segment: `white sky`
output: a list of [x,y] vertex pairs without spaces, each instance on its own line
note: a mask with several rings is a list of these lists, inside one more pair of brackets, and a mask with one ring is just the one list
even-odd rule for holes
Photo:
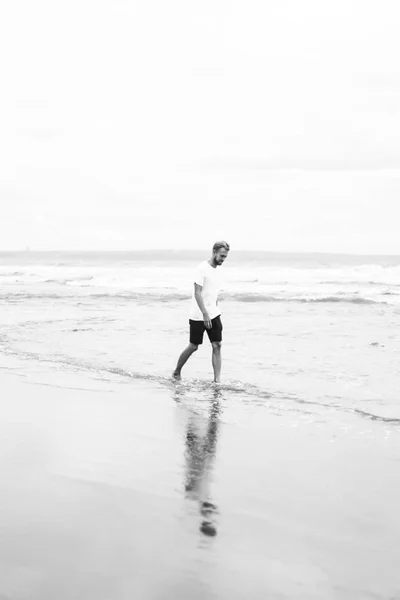
[[215,238],[226,238],[234,248],[285,250],[400,253],[400,71],[399,0],[140,0],[14,0],[2,3],[0,11],[0,192],[1,196],[0,249],[133,249],[141,247],[208,248]]

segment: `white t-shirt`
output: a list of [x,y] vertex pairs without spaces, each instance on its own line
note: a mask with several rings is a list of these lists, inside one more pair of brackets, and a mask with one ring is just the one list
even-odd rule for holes
[[218,294],[221,288],[221,279],[219,267],[213,268],[206,260],[197,266],[194,274],[191,309],[190,310],[190,319],[199,321],[203,321],[203,315],[197,303],[194,293],[194,282],[202,286],[202,296],[205,307],[211,319],[213,319],[221,314],[221,312],[217,305]]

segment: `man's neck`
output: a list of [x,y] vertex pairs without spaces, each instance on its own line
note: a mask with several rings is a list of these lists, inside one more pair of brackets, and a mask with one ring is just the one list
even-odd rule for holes
[[209,259],[208,263],[211,267],[216,268],[218,266],[215,262],[213,258]]

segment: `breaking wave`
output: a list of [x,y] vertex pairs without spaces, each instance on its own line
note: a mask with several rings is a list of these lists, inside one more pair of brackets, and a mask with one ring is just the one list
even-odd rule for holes
[[341,295],[336,296],[332,295],[323,297],[292,296],[282,297],[272,295],[256,294],[245,294],[234,294],[226,297],[230,299],[243,302],[289,302],[312,303],[338,303],[343,302],[343,303],[366,304],[386,304],[386,302],[352,295],[350,296]]
[[[135,301],[139,303],[156,303],[187,302],[190,298],[190,294],[178,292],[143,290],[133,292],[112,290],[101,292],[94,290],[87,291],[84,295],[66,291],[62,293],[54,292],[48,292],[39,289],[28,291],[10,291],[0,293],[0,301],[7,303],[18,303],[31,300],[60,301],[74,300],[78,302],[84,300],[88,303],[92,300],[115,301]],[[373,298],[369,298],[358,294],[347,294],[341,291],[336,294],[318,296],[311,290],[310,293],[305,292],[301,294],[288,292],[284,295],[255,293],[243,293],[243,292],[224,294],[222,300],[246,303],[300,303],[304,304],[313,303],[347,303],[359,305],[367,305],[397,303],[398,294],[382,293]]]
[[[41,298],[48,301],[57,301],[64,298],[83,298],[90,302],[92,298],[110,300],[164,303],[185,301],[190,298],[192,269],[184,262],[171,258],[163,263],[143,260],[127,264],[116,259],[112,262],[88,261],[79,256],[66,262],[60,262],[58,257],[56,263],[0,264],[0,300],[7,302],[21,302],[35,298]],[[337,264],[337,260],[316,265],[310,258],[299,263],[292,258],[292,262],[268,263],[267,259],[256,262],[233,262],[221,270],[226,290],[223,296],[226,300],[247,303],[283,303],[287,302],[310,303],[347,303],[362,305],[385,304],[400,305],[400,268],[399,261],[362,264]]]

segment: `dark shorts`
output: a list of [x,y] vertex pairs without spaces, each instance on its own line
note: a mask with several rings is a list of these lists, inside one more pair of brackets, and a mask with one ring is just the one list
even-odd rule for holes
[[222,332],[223,328],[220,316],[218,316],[211,320],[212,326],[211,330],[205,327],[204,321],[189,320],[190,328],[190,343],[197,345],[201,345],[203,343],[203,339],[204,331],[206,331],[209,338],[210,342],[222,342]]

